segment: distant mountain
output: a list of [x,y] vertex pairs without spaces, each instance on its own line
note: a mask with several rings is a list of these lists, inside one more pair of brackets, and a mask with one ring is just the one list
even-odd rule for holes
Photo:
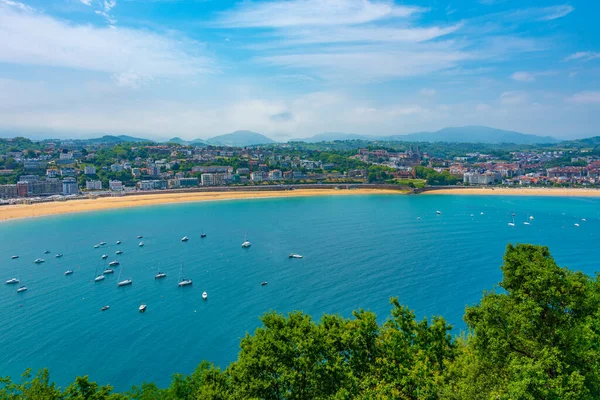
[[178,137],[175,137],[170,139],[164,142],[169,143],[173,143],[181,145],[185,145],[189,144],[189,142]]
[[377,140],[377,138],[373,136],[365,135],[352,134],[337,132],[325,132],[313,136],[308,138],[298,139],[293,139],[289,141],[292,142],[297,141],[314,143],[319,142],[330,142],[338,140],[344,141],[347,140]]
[[277,143],[275,141],[261,134],[254,132],[242,130],[243,131],[236,131],[232,133],[216,136],[207,140],[206,143],[214,145],[229,146],[234,146],[239,147],[263,144]]
[[462,127],[448,127],[435,132],[422,132],[405,135],[399,135],[391,136],[392,140],[415,141],[442,142],[490,143],[492,144],[499,143],[530,144],[550,144],[559,142],[560,140],[547,136],[539,136],[481,126],[466,126]]
[[113,136],[111,135],[105,135],[100,138],[88,139],[84,139],[81,141],[86,141],[92,143],[113,144],[129,142],[134,142],[138,143],[142,142],[149,143],[153,143],[153,141],[148,139],[138,138],[126,135]]
[[298,139],[298,141],[311,142],[315,142],[341,140],[357,140],[390,141],[425,142],[452,142],[475,143],[488,143],[492,144],[501,143],[528,144],[551,144],[561,142],[558,139],[547,136],[539,136],[481,126],[466,126],[464,127],[448,127],[435,132],[420,132],[402,135],[378,136],[337,133],[324,133],[303,139]]

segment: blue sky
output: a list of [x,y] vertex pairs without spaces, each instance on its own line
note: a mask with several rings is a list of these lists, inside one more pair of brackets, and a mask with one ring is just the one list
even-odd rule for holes
[[0,131],[4,136],[14,133],[59,137],[88,137],[103,134],[129,134],[154,138],[204,138],[241,129],[258,131],[279,140],[309,136],[321,132],[342,132],[368,134],[397,134],[475,124],[566,138],[600,135],[600,2],[592,0],[554,1],[535,0],[435,0],[409,1],[347,0],[273,0],[269,1],[189,0],[0,0]]

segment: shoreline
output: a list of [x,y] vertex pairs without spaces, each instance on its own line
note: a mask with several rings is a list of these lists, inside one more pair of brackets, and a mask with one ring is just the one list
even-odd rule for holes
[[506,187],[498,188],[477,187],[473,188],[458,187],[456,188],[430,189],[419,193],[426,195],[464,195],[487,196],[496,196],[500,195],[515,196],[535,196],[558,197],[600,197],[600,189],[582,188],[548,188],[520,187],[510,188]]
[[146,206],[228,200],[250,200],[255,199],[330,196],[350,196],[379,194],[386,195],[402,195],[407,193],[406,191],[386,189],[363,188],[347,189],[305,189],[264,191],[213,191],[193,192],[136,194],[116,197],[100,197],[92,199],[82,199],[25,204],[8,205],[0,207],[0,222],[23,219],[96,211],[142,207]]

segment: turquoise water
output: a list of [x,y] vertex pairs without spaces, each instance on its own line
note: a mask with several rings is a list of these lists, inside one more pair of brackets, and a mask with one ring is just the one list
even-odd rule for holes
[[[120,391],[149,380],[166,387],[175,372],[190,373],[203,358],[225,367],[236,358],[240,338],[260,325],[258,317],[269,309],[283,312],[302,310],[318,317],[324,313],[338,313],[346,316],[359,307],[372,310],[383,320],[389,313],[388,298],[397,296],[420,316],[443,315],[458,331],[464,327],[462,317],[465,305],[478,302],[484,289],[491,289],[500,279],[501,257],[507,243],[523,242],[547,245],[560,264],[592,274],[599,269],[597,252],[600,235],[600,199],[455,196],[352,196],[253,200],[171,205],[60,216],[0,223],[0,279],[19,278],[30,290],[16,294],[17,285],[0,285],[0,308],[2,312],[0,374],[17,377],[27,368],[50,367],[52,378],[61,385],[69,384],[76,375],[86,375],[102,384],[110,383]],[[115,275],[95,284],[92,280],[97,269],[103,268],[102,253],[122,262]],[[182,261],[186,277],[194,279],[192,287],[176,287]],[[116,288],[120,268],[123,278],[133,278],[133,286]],[[240,247],[246,233],[253,246],[249,250]],[[156,282],[152,277],[160,270],[169,276]],[[304,259],[287,259],[290,252],[304,254]],[[146,314],[140,314],[137,307],[143,302],[149,306]],[[530,213],[536,218],[529,227],[523,224]],[[144,235],[145,247],[139,248],[137,235]],[[32,263],[38,256],[47,259],[41,266]],[[200,299],[204,289],[210,294],[207,302]],[[92,246],[104,240],[108,244],[96,250]],[[515,228],[507,226],[515,211]],[[185,234],[191,238],[186,244],[179,241]],[[75,269],[71,276],[62,274],[68,269]],[[102,305],[110,305],[110,310],[100,312]],[[54,253],[64,253],[64,257],[56,260]],[[118,248],[125,254],[114,255]],[[13,253],[21,257],[11,261]]]

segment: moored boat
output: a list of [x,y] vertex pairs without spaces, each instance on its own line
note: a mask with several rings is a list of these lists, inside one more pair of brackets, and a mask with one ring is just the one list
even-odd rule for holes
[[140,313],[144,313],[146,311],[147,305],[145,304],[141,304],[139,307],[139,311]]
[[18,255],[14,255],[10,258],[13,259],[17,259],[20,257]]
[[5,280],[5,284],[18,284],[20,282],[19,279],[15,278],[12,278],[10,279],[6,281]]
[[120,263],[119,262],[115,260],[116,261],[111,261],[109,264],[109,266],[118,266]]
[[106,274],[112,274],[114,273],[114,269],[108,268],[109,269],[105,269],[103,272],[104,276]]
[[160,272],[158,272],[155,276],[154,278],[157,279],[165,278],[167,277],[166,273]]
[[38,264],[46,262],[45,261],[45,260],[41,258],[36,258],[38,259],[34,260],[34,263]]
[[72,270],[68,270],[66,271],[65,271],[64,275],[69,275],[73,274],[74,271]]
[[17,293],[23,292],[28,290],[29,289],[25,286],[22,286],[17,289]]
[[111,307],[107,305],[104,306],[101,308],[101,311],[105,311],[109,309]]
[[203,300],[207,300],[208,299],[208,295],[206,291],[205,290],[202,294],[202,296]]
[[184,238],[181,238],[182,243],[183,242],[186,242],[190,239],[186,236],[182,237]]
[[295,258],[300,259],[304,257],[302,255],[291,253],[293,254],[291,254],[287,257],[291,258]]

